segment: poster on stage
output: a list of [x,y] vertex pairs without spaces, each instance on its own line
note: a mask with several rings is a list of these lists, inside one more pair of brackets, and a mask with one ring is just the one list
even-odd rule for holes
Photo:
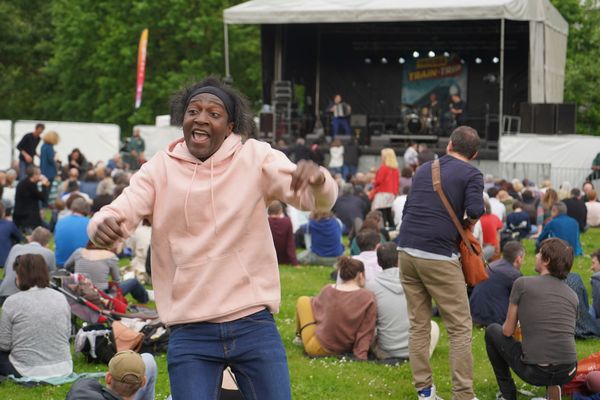
[[418,109],[429,104],[429,98],[432,93],[435,93],[440,104],[449,104],[451,95],[459,94],[463,101],[467,102],[467,65],[462,63],[460,57],[456,55],[452,55],[448,57],[442,56],[407,60],[403,67],[402,103],[407,107]]

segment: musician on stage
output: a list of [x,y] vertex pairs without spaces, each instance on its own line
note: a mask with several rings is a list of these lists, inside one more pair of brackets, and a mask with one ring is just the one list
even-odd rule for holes
[[429,107],[430,129],[430,133],[437,134],[439,130],[440,126],[441,116],[442,111],[436,93],[432,92],[429,96],[429,104],[428,109]]
[[328,110],[333,113],[333,118],[332,125],[333,129],[332,134],[332,139],[336,137],[340,130],[341,127],[344,131],[344,134],[349,135],[351,131],[348,120],[351,113],[351,107],[349,104],[342,101],[342,97],[340,94],[336,94],[334,98],[334,103]]
[[457,127],[465,124],[465,114],[466,104],[461,98],[460,94],[455,94],[451,96],[450,111],[454,119],[455,125]]

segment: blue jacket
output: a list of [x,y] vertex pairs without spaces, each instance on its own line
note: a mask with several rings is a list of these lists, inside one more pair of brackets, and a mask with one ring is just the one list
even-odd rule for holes
[[333,217],[334,218],[325,218],[318,220],[310,220],[309,223],[304,226],[305,231],[311,235],[311,251],[321,257],[336,257],[342,255],[344,252],[344,247],[341,241],[342,237],[342,228],[337,219]]
[[505,320],[509,303],[509,299],[513,284],[516,279],[522,276],[519,270],[506,260],[502,259],[491,264],[488,271],[490,278],[475,286],[470,298],[470,308],[473,321],[478,324],[487,325],[494,323],[503,324]]
[[18,243],[25,241],[23,236],[17,227],[12,221],[0,219],[0,266],[4,266],[8,255],[13,244]]
[[89,218],[78,215],[69,215],[59,220],[56,225],[55,232],[55,248],[56,262],[57,266],[62,267],[67,260],[76,249],[85,247],[88,241],[87,226],[89,222]]
[[57,170],[55,160],[55,152],[53,146],[47,143],[44,143],[41,148],[40,159],[40,165],[41,173],[45,176],[50,180],[53,180],[57,174]]
[[548,238],[553,237],[559,238],[569,243],[569,245],[573,248],[575,255],[583,255],[582,247],[580,241],[579,223],[574,219],[564,214],[562,214],[555,217],[545,225],[540,235],[537,240],[536,245],[539,249],[542,241]]

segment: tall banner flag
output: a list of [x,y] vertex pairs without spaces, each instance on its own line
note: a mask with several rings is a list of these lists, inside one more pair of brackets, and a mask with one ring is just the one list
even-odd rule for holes
[[136,109],[141,106],[143,86],[145,78],[146,57],[146,53],[148,38],[148,30],[147,28],[143,30],[140,38],[138,50],[137,75],[136,91],[135,106]]

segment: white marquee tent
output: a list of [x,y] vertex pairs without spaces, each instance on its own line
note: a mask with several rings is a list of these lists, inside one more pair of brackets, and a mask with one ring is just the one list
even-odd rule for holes
[[8,120],[0,120],[0,170],[4,170],[9,168],[11,164],[12,138],[11,139],[12,122]]
[[504,20],[529,21],[530,31],[529,50],[529,103],[559,103],[563,101],[564,78],[568,30],[568,24],[548,0],[455,0],[451,2],[446,0],[421,0],[417,1],[379,0],[252,0],[224,10],[225,38],[225,73],[229,76],[228,43],[228,24],[288,24],[311,23],[347,23],[416,21],[501,20],[501,35],[500,40],[501,55],[500,104],[502,104],[503,89],[504,39]]
[[[63,163],[67,161],[67,157],[74,148],[79,148],[89,162],[103,161],[107,161],[115,155],[119,151],[120,143],[120,127],[115,124],[89,123],[46,121],[17,121],[14,125],[14,145],[10,148],[14,148],[25,134],[32,131],[37,122],[45,123],[45,132],[52,130],[56,131],[60,136],[60,142],[55,147],[56,152]],[[19,157],[18,156],[15,149],[15,158]],[[37,148],[39,153],[41,146]]]

